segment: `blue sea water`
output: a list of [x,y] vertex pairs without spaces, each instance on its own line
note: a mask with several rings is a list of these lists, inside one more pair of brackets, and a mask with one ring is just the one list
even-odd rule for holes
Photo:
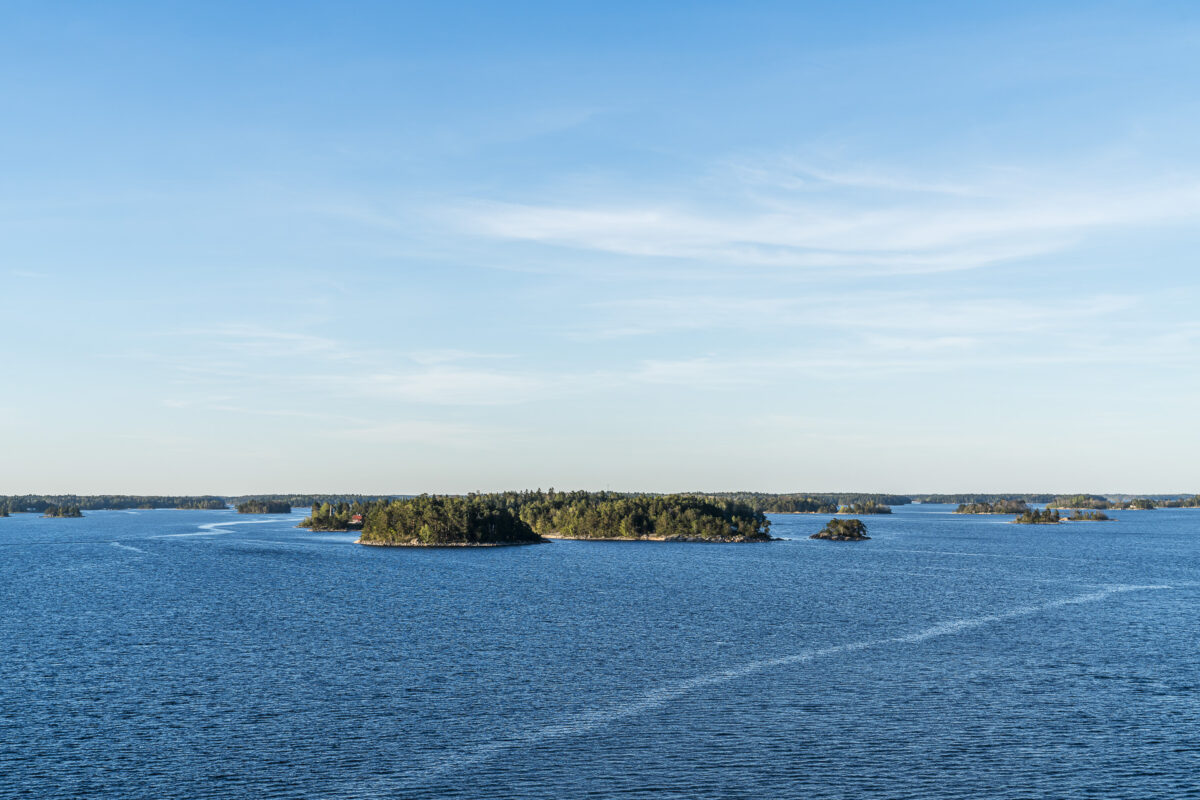
[[756,545],[578,542],[496,549],[390,549],[355,546],[353,534],[314,534],[294,528],[298,516],[245,517],[214,511],[91,512],[83,519],[0,518],[0,798],[1167,798],[1200,796],[1200,655],[1197,644],[1200,585],[1200,510],[1118,512],[1119,522],[1015,527],[1004,517],[952,517],[949,506],[925,505],[867,519],[871,542],[810,542],[823,517],[775,515],[773,532],[790,540]]

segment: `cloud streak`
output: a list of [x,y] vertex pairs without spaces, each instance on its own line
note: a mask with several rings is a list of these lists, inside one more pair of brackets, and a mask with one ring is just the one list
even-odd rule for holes
[[1075,180],[1046,172],[1010,171],[1001,180],[991,176],[976,181],[906,178],[860,169],[831,170],[799,169],[785,159],[776,164],[731,167],[705,185],[677,187],[672,193],[684,201],[647,203],[645,186],[629,185],[622,199],[553,203],[479,199],[448,210],[446,215],[462,230],[487,238],[628,257],[683,260],[734,267],[757,267],[909,274],[973,269],[1063,251],[1098,230],[1182,223],[1200,217],[1200,178],[1170,176],[1150,182]]

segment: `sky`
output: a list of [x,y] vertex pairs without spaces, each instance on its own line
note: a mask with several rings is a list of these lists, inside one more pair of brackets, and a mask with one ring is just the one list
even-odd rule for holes
[[0,5],[0,493],[460,492],[543,487],[652,491],[1199,492],[1200,385],[1200,6],[1190,2],[729,2],[723,3],[7,2]]

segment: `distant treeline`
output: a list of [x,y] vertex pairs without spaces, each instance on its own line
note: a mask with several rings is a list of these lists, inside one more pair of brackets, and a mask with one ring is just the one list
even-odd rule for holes
[[403,495],[376,496],[358,495],[302,495],[190,496],[90,495],[64,494],[60,495],[0,495],[0,508],[13,513],[25,512],[43,513],[50,507],[74,506],[84,510],[175,509],[219,510],[229,506],[258,501],[287,503],[289,507],[301,507],[324,503],[347,503],[399,498]]
[[[174,507],[178,509],[195,510],[219,510],[227,508],[228,504],[225,499],[217,497],[201,497],[182,500]],[[150,506],[139,506],[145,508]]]
[[1196,498],[1176,499],[1154,499],[1146,497],[1138,497],[1125,501],[1114,501],[1102,496],[1082,495],[1060,496],[1055,498],[1048,504],[1048,508],[1101,510],[1112,509],[1135,509],[1148,510],[1160,507],[1194,507]]
[[914,496],[913,501],[922,503],[962,505],[963,504],[993,504],[1003,501],[1019,501],[1027,504],[1032,503],[1037,504],[1050,503],[1055,499],[1055,495],[1047,493],[1015,494],[942,494],[920,495]]
[[553,535],[574,538],[633,539],[670,539],[716,541],[768,541],[770,523],[762,513],[745,503],[700,495],[648,495],[607,492],[557,492],[552,489],[452,497],[424,496],[408,499],[357,504],[313,506],[311,515],[300,525],[317,530],[347,530],[354,514],[363,514],[362,542],[377,544],[480,544],[528,541],[524,528],[536,535]]
[[50,507],[74,506],[82,510],[115,510],[171,508],[224,508],[226,503],[223,498],[212,496],[161,496],[105,495],[86,496],[67,494],[63,495],[22,495],[0,496],[0,506],[7,507],[12,513],[21,512],[43,513]]
[[874,502],[854,502],[849,504],[840,506],[837,513],[844,514],[867,515],[878,514],[891,514],[892,510],[890,506]]
[[960,510],[960,513],[1021,513],[1024,509],[1014,504],[1045,504],[1048,508],[1102,510],[1117,509],[1192,508],[1200,507],[1200,495],[1189,497],[1181,497],[1177,495],[1120,496],[1124,499],[1093,494],[1058,495],[1048,494],[966,494],[948,495],[921,495],[914,498],[916,502],[957,504],[961,506],[983,507],[988,506],[1010,509],[1004,511]]
[[292,507],[289,502],[280,500],[268,500],[252,499],[237,504],[236,509],[239,514],[286,514],[291,513]]
[[963,514],[1021,514],[1028,510],[1027,504],[1024,500],[1014,499],[1000,499],[990,502],[983,502],[961,503],[954,513]]
[[1196,495],[1191,497],[1160,501],[1159,507],[1174,508],[1200,508],[1200,495]]
[[255,495],[231,496],[226,498],[233,506],[250,501],[262,501],[283,502],[294,508],[309,507],[315,504],[362,503],[374,501],[401,499],[411,497],[411,495],[375,495],[353,494],[259,494]]
[[[819,513],[824,514],[837,513],[841,507],[884,507],[909,504],[913,499],[902,495],[859,493],[788,493],[780,494],[740,491],[716,493],[696,493],[711,498],[742,503],[757,511],[765,513]],[[870,511],[850,513],[890,513],[890,508],[886,511]]]

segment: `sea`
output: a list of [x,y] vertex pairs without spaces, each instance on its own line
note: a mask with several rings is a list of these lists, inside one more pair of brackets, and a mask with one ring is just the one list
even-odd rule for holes
[[296,529],[302,514],[245,517],[230,511],[101,511],[76,519],[0,518],[0,798],[72,799],[267,798],[679,798],[1200,798],[1200,509],[1111,512],[1117,521],[1019,527],[1007,516],[962,516],[943,505],[911,505],[866,518],[870,542],[810,541],[827,517],[772,515],[775,543],[756,544],[562,541],[527,547],[422,549],[358,547],[354,535]]

